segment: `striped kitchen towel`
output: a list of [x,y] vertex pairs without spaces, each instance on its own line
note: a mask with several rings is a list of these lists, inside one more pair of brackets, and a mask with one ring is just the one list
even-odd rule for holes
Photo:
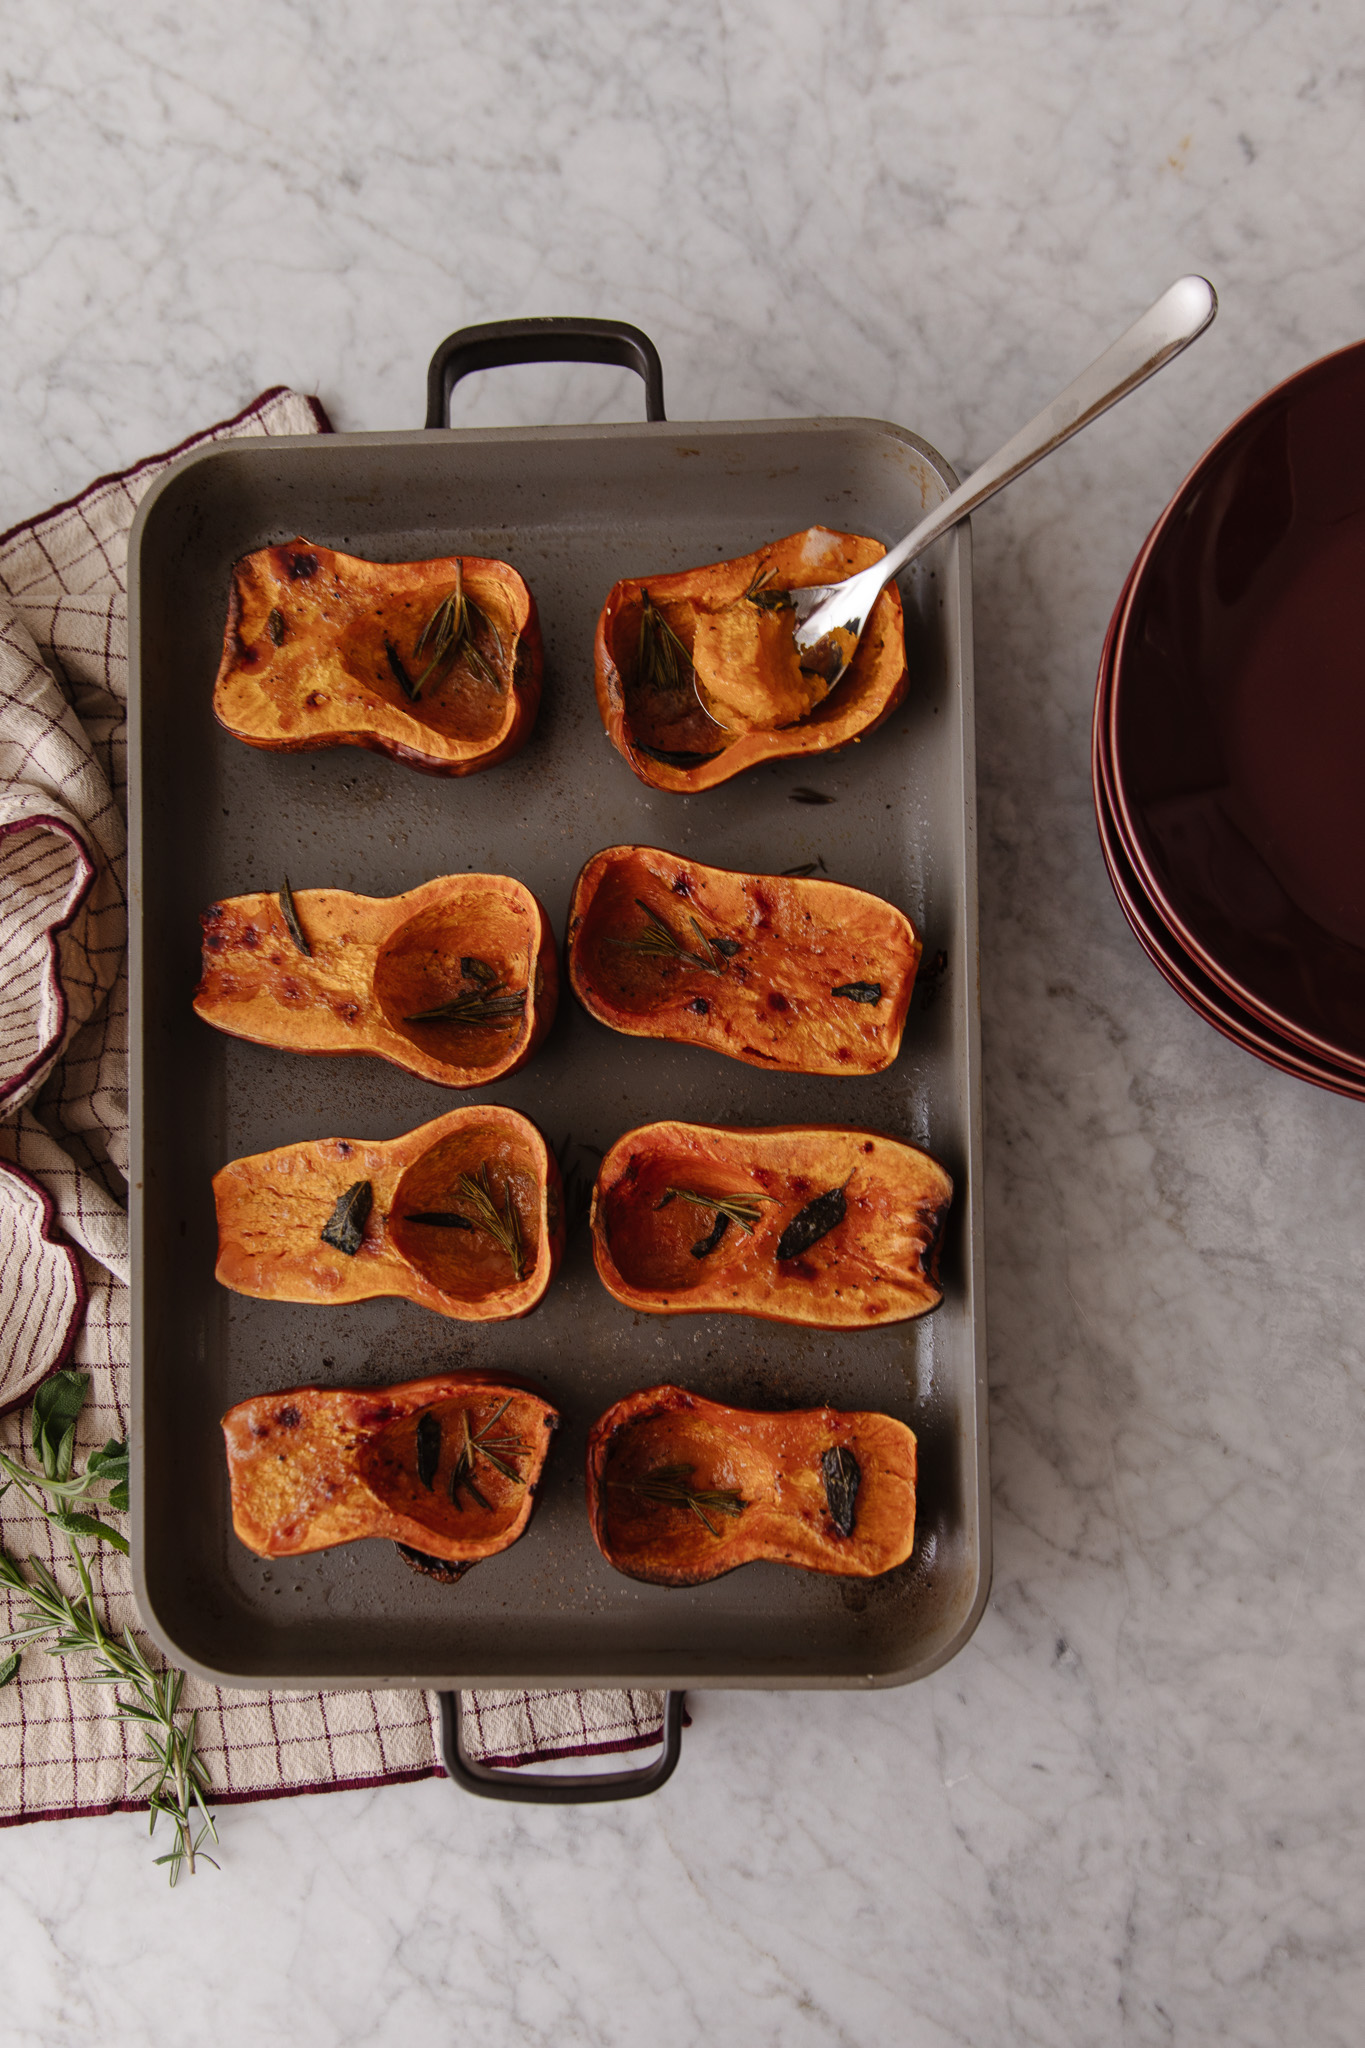
[[[124,847],[127,538],[139,499],[168,462],[216,438],[328,431],[317,401],[277,387],[236,415],[0,536],[0,1411],[0,1441],[12,1447],[28,1441],[27,1397],[46,1374],[64,1363],[88,1373],[91,1391],[79,1422],[78,1455],[126,1433],[128,1417],[127,1069],[126,890]],[[435,1698],[420,1693],[345,1691],[306,1694],[221,1690],[191,1678],[186,1686],[217,1803],[410,1779],[440,1773],[440,1726]],[[0,1688],[0,1824],[141,1805],[132,1790],[144,1771],[135,1733],[111,1715],[104,1688],[80,1683],[80,1663],[27,1650],[17,1679]],[[507,1765],[646,1747],[660,1739],[662,1694],[528,1692],[466,1694],[466,1746],[472,1756]],[[65,1581],[70,1566],[47,1525],[12,1491],[0,1503],[0,1543],[13,1558],[40,1557]],[[113,1628],[140,1630],[127,1560],[103,1548],[88,1554],[95,1591]]]

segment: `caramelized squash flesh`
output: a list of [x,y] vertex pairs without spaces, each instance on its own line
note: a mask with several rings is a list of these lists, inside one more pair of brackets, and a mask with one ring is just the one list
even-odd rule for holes
[[388,1538],[448,1564],[469,1564],[508,1548],[521,1535],[531,1515],[557,1415],[550,1405],[521,1382],[470,1372],[442,1374],[395,1385],[353,1389],[306,1386],[254,1397],[233,1407],[223,1418],[234,1528],[242,1543],[268,1558],[298,1555],[369,1537]]
[[820,676],[800,670],[791,636],[790,609],[780,607],[781,592],[843,579],[883,557],[886,549],[875,539],[814,526],[735,559],[656,577],[623,579],[612,588],[599,619],[594,653],[598,705],[608,736],[642,780],[656,787],[684,792],[712,787],[761,762],[835,750],[877,728],[903,699],[908,682],[902,606],[894,581],[879,595],[849,667],[831,691]]
[[904,1424],[884,1414],[821,1409],[778,1412],[749,1411],[714,1402],[673,1384],[634,1393],[605,1412],[592,1427],[587,1451],[587,1494],[593,1534],[606,1560],[626,1575],[655,1584],[684,1587],[703,1583],[747,1563],[765,1560],[848,1577],[873,1577],[904,1563],[912,1553],[915,1526],[917,1455],[915,1434]]
[[202,1020],[229,1034],[273,1047],[316,1054],[371,1053],[435,1083],[460,1088],[484,1085],[524,1066],[550,1027],[557,1002],[558,978],[553,932],[535,895],[509,876],[465,874],[438,878],[395,898],[370,898],[342,890],[298,890],[290,898],[307,953],[291,934],[281,897],[265,892],[223,899],[203,915],[203,973],[193,1004]]
[[952,1192],[951,1178],[928,1154],[884,1134],[847,1126],[787,1126],[753,1129],[664,1121],[629,1131],[606,1153],[595,1184],[592,1208],[593,1250],[599,1276],[614,1298],[636,1311],[659,1314],[729,1312],[828,1329],[864,1329],[913,1318],[940,1304],[939,1247]]
[[233,1161],[213,1181],[219,1236],[217,1279],[235,1291],[260,1298],[340,1305],[381,1296],[405,1297],[448,1317],[475,1322],[519,1318],[538,1306],[557,1268],[564,1243],[561,1182],[555,1158],[532,1122],[508,1107],[459,1108],[392,1141],[322,1138]]
[[654,847],[625,845],[606,849],[589,860],[575,884],[568,924],[568,974],[576,997],[598,1021],[629,1035],[702,1045],[743,1062],[780,1071],[845,1075],[877,1073],[897,1058],[922,948],[912,922],[890,904],[864,891],[825,880],[749,874],[710,867]]
[[530,732],[539,702],[544,657],[536,607],[530,590],[511,565],[488,558],[450,557],[401,564],[368,561],[301,539],[249,553],[234,566],[223,652],[214,692],[214,715],[234,735],[259,748],[290,751],[352,744],[382,752],[432,774],[459,775],[487,768],[518,750]]

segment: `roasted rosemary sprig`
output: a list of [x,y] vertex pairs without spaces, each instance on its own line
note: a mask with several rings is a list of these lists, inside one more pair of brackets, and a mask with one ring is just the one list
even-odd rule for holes
[[763,610],[775,610],[793,608],[794,600],[789,590],[770,588],[776,573],[770,563],[757,570],[744,594],[744,600]]
[[519,1281],[524,1277],[525,1257],[519,1217],[513,1197],[510,1180],[504,1184],[503,1205],[500,1209],[494,1197],[488,1165],[485,1160],[474,1175],[460,1174],[459,1190],[473,1209],[478,1225],[492,1236],[511,1261],[515,1279]]
[[696,1207],[709,1209],[735,1223],[748,1234],[752,1235],[754,1226],[760,1218],[760,1204],[778,1198],[764,1194],[730,1196],[708,1194],[669,1185],[655,1208],[660,1209],[677,1197]]
[[496,986],[462,992],[448,1002],[406,1017],[404,1021],[409,1024],[446,1023],[475,1026],[490,1023],[506,1022],[524,1013],[528,992],[526,988],[512,991]]
[[664,693],[677,693],[686,689],[690,682],[693,664],[686,646],[646,590],[641,592],[641,621],[637,647],[636,680],[639,685]]
[[658,1504],[683,1507],[694,1513],[714,1537],[721,1532],[710,1518],[712,1514],[735,1519],[744,1512],[748,1504],[737,1491],[699,1488],[691,1484],[694,1466],[680,1464],[659,1468],[634,1480],[608,1482],[622,1490],[632,1492]]
[[461,660],[471,672],[495,688],[503,687],[498,672],[477,643],[476,634],[482,628],[491,638],[501,660],[503,651],[500,637],[485,613],[464,591],[462,563],[457,560],[455,587],[428,618],[414,646],[415,656],[429,652],[428,664],[414,680],[411,695],[415,701],[430,677],[439,669]]
[[[194,1875],[199,1861],[214,1862],[203,1850],[206,1840],[217,1841],[215,1823],[206,1803],[210,1778],[196,1748],[196,1713],[179,1718],[184,1674],[175,1669],[155,1670],[128,1629],[121,1639],[105,1632],[96,1610],[92,1582],[77,1539],[101,1541],[127,1554],[127,1540],[96,1516],[75,1512],[70,1503],[107,1486],[106,1505],[120,1511],[128,1507],[128,1457],[126,1445],[112,1440],[89,1457],[84,1472],[74,1470],[75,1424],[88,1390],[88,1375],[67,1369],[51,1375],[38,1390],[33,1403],[33,1443],[41,1464],[41,1472],[6,1453],[0,1457],[7,1478],[0,1494],[15,1488],[65,1539],[81,1586],[78,1596],[67,1595],[46,1563],[32,1556],[26,1560],[28,1578],[18,1562],[0,1549],[0,1585],[25,1603],[0,1641],[21,1646],[43,1641],[50,1655],[90,1654],[96,1665],[80,1681],[124,1688],[130,1696],[116,1699],[116,1717],[140,1728],[148,1745],[146,1774],[133,1789],[148,1796],[151,1832],[164,1814],[174,1830],[171,1850],[155,1859],[174,1885],[183,1869]],[[0,1666],[0,1683],[7,1683],[18,1671],[17,1653]]]
[[737,951],[736,942],[710,941],[697,919],[689,914],[688,921],[695,935],[700,951],[692,951],[683,937],[641,899],[635,898],[636,905],[644,911],[647,922],[642,932],[630,939],[612,939],[608,942],[624,950],[647,956],[677,959],[717,975],[723,970],[718,953]]
[[471,1428],[468,1409],[462,1412],[464,1444],[450,1477],[449,1492],[451,1501],[458,1509],[460,1490],[467,1490],[487,1512],[492,1506],[479,1488],[473,1476],[475,1461],[481,1455],[501,1474],[515,1483],[523,1477],[509,1459],[526,1453],[526,1446],[519,1437],[506,1434],[494,1436],[493,1431],[510,1403],[508,1396],[477,1431]]

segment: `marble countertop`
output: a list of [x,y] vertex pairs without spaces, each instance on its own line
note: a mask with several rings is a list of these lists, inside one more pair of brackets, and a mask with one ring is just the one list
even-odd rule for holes
[[[1365,333],[1359,47],[1348,11],[1241,0],[1029,7],[1020,0],[575,4],[240,0],[233,10],[52,1],[9,15],[3,52],[0,527],[284,382],[319,393],[339,427],[418,425],[429,351],[456,324],[523,313],[587,312],[637,321],[660,345],[675,419],[867,413],[917,429],[963,469],[992,450],[1181,271],[1205,269],[1221,291],[1221,319],[1188,356],[977,517],[975,536],[995,1592],[973,1642],[932,1679],[877,1696],[697,1694],[680,1771],[659,1797],[605,1810],[501,1809],[437,1783],[226,1810],[222,1868],[167,1896],[132,1817],[35,1825],[6,1835],[0,1902],[8,2043],[357,2042],[866,2045],[1354,2042],[1365,2005],[1362,1316],[1365,1111],[1265,1068],[1202,1025],[1145,963],[1108,888],[1089,805],[1088,729],[1094,669],[1111,604],[1144,533],[1195,456],[1252,398],[1304,362]],[[493,373],[456,406],[465,422],[634,417],[632,379],[575,369]]]

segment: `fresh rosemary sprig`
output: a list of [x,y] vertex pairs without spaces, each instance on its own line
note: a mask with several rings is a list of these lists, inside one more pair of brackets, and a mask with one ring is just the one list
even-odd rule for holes
[[691,681],[693,663],[686,646],[645,589],[641,594],[641,615],[636,664],[636,681],[640,686],[668,694],[683,691]]
[[748,1234],[752,1235],[754,1227],[760,1217],[760,1203],[777,1200],[774,1196],[763,1194],[733,1196],[707,1194],[679,1187],[668,1186],[660,1202],[654,1206],[659,1210],[677,1197],[696,1207],[709,1209],[735,1223]]
[[644,911],[647,922],[642,932],[631,939],[610,939],[610,943],[624,950],[650,957],[676,959],[714,974],[722,973],[722,963],[717,953],[737,951],[735,941],[711,941],[697,919],[689,914],[688,920],[696,937],[701,952],[691,950],[685,940],[642,899],[636,898],[637,907]]
[[[0,1496],[13,1488],[65,1538],[81,1587],[77,1597],[66,1594],[48,1565],[36,1558],[26,1559],[28,1578],[18,1562],[0,1549],[0,1586],[25,1601],[13,1627],[0,1633],[0,1642],[23,1646],[45,1640],[50,1655],[92,1655],[96,1665],[80,1681],[125,1689],[132,1697],[116,1698],[116,1717],[140,1728],[148,1745],[148,1771],[133,1789],[148,1794],[150,1833],[164,1814],[173,1828],[172,1848],[155,1862],[166,1867],[172,1887],[183,1870],[194,1875],[199,1860],[215,1864],[203,1845],[218,1836],[205,1800],[211,1784],[196,1747],[196,1712],[179,1718],[184,1674],[174,1668],[156,1672],[128,1628],[121,1639],[106,1632],[96,1610],[92,1582],[77,1539],[104,1542],[127,1554],[127,1540],[98,1517],[72,1510],[71,1502],[107,1487],[104,1504],[121,1511],[128,1507],[128,1454],[125,1444],[112,1440],[91,1455],[83,1472],[74,1471],[75,1424],[88,1390],[88,1375],[66,1369],[50,1376],[37,1391],[33,1406],[33,1444],[42,1465],[41,1473],[4,1452],[0,1460],[7,1477]],[[4,1665],[5,1683],[19,1668],[16,1655]]]
[[510,992],[500,987],[464,991],[445,1003],[406,1017],[403,1022],[411,1024],[448,1023],[467,1025],[506,1022],[524,1013],[528,992],[526,988]]
[[419,657],[429,648],[429,663],[413,683],[412,696],[415,701],[430,677],[439,669],[461,660],[475,675],[495,688],[502,688],[499,674],[477,643],[475,635],[481,627],[491,638],[501,660],[502,642],[490,619],[464,591],[462,563],[456,560],[455,587],[431,614],[415,644],[414,653]]
[[756,571],[744,595],[744,600],[763,610],[775,610],[793,608],[794,600],[789,590],[770,588],[776,573],[771,564],[767,564]]
[[478,1224],[493,1237],[512,1262],[515,1279],[519,1281],[524,1277],[525,1257],[519,1217],[512,1194],[510,1180],[504,1184],[502,1209],[497,1205],[494,1195],[486,1160],[474,1175],[460,1174],[459,1191],[473,1207]]
[[713,1514],[735,1519],[744,1512],[748,1504],[738,1492],[731,1490],[696,1488],[691,1483],[694,1466],[680,1464],[659,1468],[634,1480],[608,1482],[622,1490],[636,1493],[653,1502],[688,1509],[699,1519],[713,1536],[719,1536],[720,1531],[709,1517]]

